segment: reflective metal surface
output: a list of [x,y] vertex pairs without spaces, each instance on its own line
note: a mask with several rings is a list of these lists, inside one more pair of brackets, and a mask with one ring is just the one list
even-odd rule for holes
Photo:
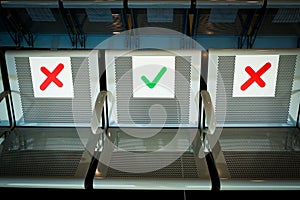
[[214,154],[216,159],[216,163],[221,180],[221,189],[226,190],[296,190],[300,190],[300,131],[296,128],[223,128],[219,143],[214,148]]
[[[134,130],[129,128],[125,129],[114,128],[109,130],[110,141],[114,142],[114,147],[110,149],[111,153],[107,161],[104,162],[101,156],[109,151],[109,147],[104,145],[103,149],[100,152],[99,161],[93,182],[96,189],[110,189],[114,188],[123,189],[135,189],[180,190],[211,190],[211,182],[205,158],[201,158],[198,154],[200,144],[199,135],[194,135],[193,130],[186,129],[186,136],[176,140],[176,144],[166,150],[166,146],[173,140],[178,130],[174,129],[161,129],[155,136],[149,137],[142,137],[147,136],[147,129],[142,129],[146,131]],[[135,134],[134,132],[141,134],[135,136],[126,134],[129,133]],[[155,159],[150,155],[155,151]],[[180,155],[176,159],[172,160],[176,155]],[[162,166],[161,163],[167,163]],[[186,149],[187,145],[190,148]]]
[[17,128],[7,136],[7,138],[1,143],[2,149],[0,153],[0,187],[23,187],[46,188],[84,188],[84,182],[92,157],[86,149],[94,147],[96,140],[91,133],[90,128],[86,128],[86,135],[83,134],[84,130],[81,130],[81,134],[79,138],[76,128],[40,128]]

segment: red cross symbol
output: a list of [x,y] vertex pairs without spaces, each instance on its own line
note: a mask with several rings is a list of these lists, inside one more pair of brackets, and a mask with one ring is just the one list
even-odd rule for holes
[[58,64],[56,68],[51,72],[45,67],[43,65],[40,69],[47,77],[45,81],[40,85],[40,89],[43,91],[49,86],[51,82],[54,82],[57,86],[61,88],[63,85],[63,84],[58,78],[57,80],[57,75],[63,70],[64,66],[62,63]]
[[250,76],[250,78],[241,86],[241,90],[244,91],[253,83],[256,82],[262,89],[266,84],[261,78],[262,75],[271,67],[271,63],[269,62],[268,62],[263,66],[256,72],[249,66],[246,67],[245,70]]

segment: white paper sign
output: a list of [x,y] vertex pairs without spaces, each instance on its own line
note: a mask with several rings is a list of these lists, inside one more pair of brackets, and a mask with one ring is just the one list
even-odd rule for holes
[[145,98],[175,98],[175,56],[132,56],[132,64],[133,86],[133,97],[136,98],[142,97]]
[[234,77],[233,88],[233,97],[274,97],[276,88],[277,76],[278,69],[279,55],[237,55],[235,61]]
[[29,59],[34,93],[34,97],[39,98],[74,98],[72,77],[71,64],[70,57],[30,57]]

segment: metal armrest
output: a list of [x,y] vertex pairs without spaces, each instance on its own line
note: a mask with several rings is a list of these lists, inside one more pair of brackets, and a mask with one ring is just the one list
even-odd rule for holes
[[[212,183],[212,190],[216,190],[216,191],[220,190],[220,180],[218,172],[213,154],[211,149],[209,139],[205,136],[207,135],[203,133],[203,137],[204,151],[206,154],[205,158],[207,163]],[[201,93],[202,100],[205,113],[205,118],[208,128],[203,130],[204,132],[205,133],[212,135],[214,134],[216,127],[216,119],[214,109],[209,92],[207,90],[203,90],[199,93]]]
[[206,133],[211,134],[211,135],[214,134],[216,127],[216,119],[214,109],[209,92],[207,90],[203,90],[199,93],[201,93],[201,95],[203,103],[205,114],[205,119],[208,126],[208,130],[207,128]]
[[9,120],[11,125],[10,130],[13,130],[14,129],[16,125],[15,114],[13,102],[12,97],[12,93],[17,92],[13,90],[7,90],[0,93],[0,102],[2,102],[2,99],[3,101],[6,97],[10,97],[8,98],[9,100],[9,104],[11,105],[7,105],[7,108]]
[[2,101],[5,97],[9,95],[9,91],[7,90],[8,91],[4,91],[0,93],[0,102],[2,102]]
[[101,117],[103,110],[105,101],[108,94],[108,92],[106,91],[101,91],[98,95],[96,100],[94,108],[92,114],[91,125],[91,129],[94,134],[96,133],[101,121]]

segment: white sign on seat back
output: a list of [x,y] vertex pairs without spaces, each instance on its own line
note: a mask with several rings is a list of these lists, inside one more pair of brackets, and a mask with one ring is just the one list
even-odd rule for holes
[[69,126],[74,127],[76,125],[90,126],[90,122],[92,109],[92,104],[95,100],[96,96],[99,92],[98,51],[80,50],[71,50],[67,51],[61,50],[56,51],[48,50],[20,50],[16,51],[6,51],[6,58],[10,84],[12,92],[12,96],[15,110],[17,125],[22,126]]
[[230,127],[253,126],[263,127],[282,126],[296,126],[299,110],[300,95],[299,91],[300,85],[300,49],[295,49],[209,49],[208,88],[215,106],[218,126]]
[[198,127],[199,102],[196,97],[199,93],[200,85],[201,50],[136,50],[132,51],[124,50],[107,50],[105,58],[106,66],[107,90],[111,92],[113,97],[109,104],[110,111],[109,122],[110,126],[141,127]]

